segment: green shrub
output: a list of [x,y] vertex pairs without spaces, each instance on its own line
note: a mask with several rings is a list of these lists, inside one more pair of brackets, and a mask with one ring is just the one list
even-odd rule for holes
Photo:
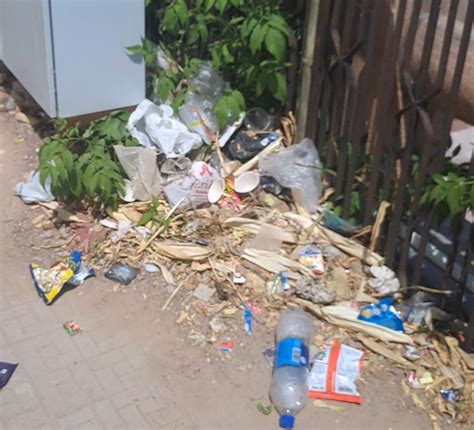
[[82,203],[87,206],[101,207],[108,206],[116,208],[119,197],[124,189],[124,173],[114,154],[113,145],[135,146],[139,144],[129,134],[125,127],[129,114],[125,112],[116,111],[105,117],[91,123],[83,132],[78,125],[69,128],[63,119],[55,120],[56,126],[56,132],[52,136],[45,138],[39,152],[39,163],[40,179],[43,184],[49,175],[52,181],[52,193],[58,200],[66,202],[72,200]]
[[218,124],[222,127],[228,118],[235,118],[246,105],[257,105],[270,109],[276,106],[282,107],[286,104],[287,88],[286,70],[290,64],[286,61],[291,39],[295,40],[294,33],[288,24],[288,19],[294,19],[284,1],[240,0],[198,0],[194,1],[176,0],[160,1],[157,19],[160,46],[171,64],[169,70],[163,70],[157,66],[155,45],[145,38],[140,45],[128,47],[130,54],[142,54],[148,67],[149,85],[163,102],[172,99],[175,110],[183,103],[187,89],[186,82],[196,71],[203,61],[211,61],[214,69],[221,74],[233,90],[226,91],[216,103],[215,112]]

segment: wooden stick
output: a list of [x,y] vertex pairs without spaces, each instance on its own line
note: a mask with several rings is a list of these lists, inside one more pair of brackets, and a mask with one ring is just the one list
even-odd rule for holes
[[370,226],[366,226],[361,229],[361,230],[350,237],[351,239],[355,239],[366,235],[372,231],[372,227]]
[[217,135],[217,138],[214,144],[216,153],[217,154],[220,165],[220,172],[219,170],[220,175],[224,177],[228,176],[229,172],[228,173],[225,167],[225,162],[221,149],[219,145],[219,135]]
[[221,282],[218,276],[217,272],[214,267],[213,263],[210,257],[209,256],[208,260],[212,271],[217,282]]
[[410,286],[401,288],[397,291],[395,292],[400,292],[414,289],[435,294],[448,295],[454,294],[453,293],[453,291],[447,290],[442,290],[421,286]]
[[379,237],[380,235],[381,227],[384,221],[388,208],[390,207],[390,203],[386,201],[382,201],[377,212],[376,218],[374,224],[372,231],[370,243],[369,248],[374,252]]
[[182,287],[194,274],[194,272],[193,272],[187,276],[174,290],[161,309],[162,311],[166,310],[169,305],[173,299],[177,294]]

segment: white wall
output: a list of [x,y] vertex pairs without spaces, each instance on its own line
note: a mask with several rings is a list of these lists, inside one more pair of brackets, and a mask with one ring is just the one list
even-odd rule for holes
[[[2,33],[0,30],[0,61],[1,61],[3,57],[2,42]],[[2,21],[2,2],[0,2],[0,24]]]
[[48,6],[48,0],[0,0],[1,9],[0,22],[0,31],[2,39],[2,49],[3,61],[8,68],[49,115],[55,116],[56,112],[54,97],[54,87],[51,54],[51,41]]

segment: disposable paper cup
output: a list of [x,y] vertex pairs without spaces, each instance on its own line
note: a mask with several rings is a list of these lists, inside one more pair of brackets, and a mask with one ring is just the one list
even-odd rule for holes
[[220,199],[224,192],[225,185],[225,181],[221,178],[213,182],[210,187],[208,193],[208,201],[211,203],[215,203]]
[[246,193],[250,192],[256,188],[259,184],[260,180],[260,175],[256,172],[246,172],[240,176],[235,179],[234,186],[234,190],[238,193]]

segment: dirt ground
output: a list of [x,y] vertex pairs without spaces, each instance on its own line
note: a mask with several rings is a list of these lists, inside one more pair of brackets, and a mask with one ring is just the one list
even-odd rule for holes
[[[262,351],[273,344],[273,333],[255,323],[253,336],[245,336],[240,312],[229,320],[238,341],[232,353],[218,353],[215,343],[198,343],[191,337],[193,325],[176,325],[179,312],[177,304],[166,311],[159,310],[169,294],[156,275],[144,273],[129,286],[114,293],[114,284],[99,273],[79,287],[65,294],[49,308],[37,296],[28,272],[28,264],[33,261],[47,265],[58,256],[55,249],[41,249],[59,234],[56,230],[35,230],[30,221],[42,211],[25,206],[11,189],[36,163],[36,151],[40,142],[39,137],[25,125],[18,123],[12,114],[0,113],[0,169],[1,179],[0,200],[0,361],[18,362],[19,366],[9,383],[0,393],[0,429],[109,428],[143,429],[147,428],[180,429],[264,429],[277,428],[278,417],[274,410],[268,417],[257,410],[257,403],[269,404],[268,391],[272,371],[262,356]],[[342,412],[319,408],[310,401],[297,418],[297,429],[430,429],[430,420],[402,392],[400,383],[404,376],[399,370],[372,371],[367,367],[359,384],[363,399],[361,406],[347,404]],[[62,330],[62,322],[74,319],[85,331],[71,338]],[[174,299],[178,303],[186,298],[185,292]]]

